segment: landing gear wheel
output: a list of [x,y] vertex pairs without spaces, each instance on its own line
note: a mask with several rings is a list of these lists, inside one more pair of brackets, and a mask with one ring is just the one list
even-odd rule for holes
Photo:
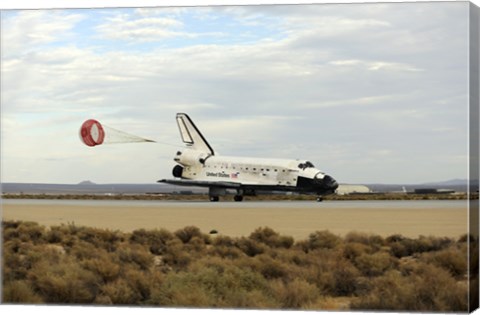
[[318,196],[316,200],[318,201],[316,202],[322,202],[323,200],[324,199],[320,196],[319,197]]
[[217,196],[210,196],[210,201],[213,202],[218,202],[219,201],[219,197]]
[[243,200],[243,196],[241,195],[235,195],[234,197],[234,201],[239,202],[241,202]]

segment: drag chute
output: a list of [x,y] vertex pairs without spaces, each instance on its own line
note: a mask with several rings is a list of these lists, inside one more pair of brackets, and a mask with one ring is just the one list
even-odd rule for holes
[[121,143],[144,142],[155,142],[155,141],[143,138],[138,136],[132,135],[116,129],[103,125],[95,119],[90,119],[85,121],[82,125],[80,129],[80,138],[84,144],[91,147],[104,144]]
[[105,132],[101,124],[97,121],[93,119],[89,119],[82,124],[80,131],[80,137],[85,145],[90,146],[94,146],[102,144],[104,140],[105,136]]

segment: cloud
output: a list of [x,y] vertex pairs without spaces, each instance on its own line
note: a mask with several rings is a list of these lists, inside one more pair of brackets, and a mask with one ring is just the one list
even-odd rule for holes
[[336,100],[322,101],[314,103],[306,103],[300,106],[306,108],[326,108],[330,107],[351,106],[361,106],[378,105],[382,105],[387,104],[392,101],[402,97],[401,95],[377,95],[373,96],[369,96],[356,98],[347,98]]
[[[225,35],[220,31],[214,31],[208,32],[195,30],[187,31],[186,26],[181,20],[184,15],[189,15],[190,11],[185,8],[175,8],[171,9],[150,9],[122,10],[107,17],[94,28],[99,38],[107,40],[122,41],[132,44],[162,42],[168,40],[189,40],[204,37],[221,37]],[[195,15],[195,19],[200,17]]]
[[[453,156],[464,156],[467,91],[467,30],[464,18],[466,6],[461,3],[437,4],[396,4],[227,7],[44,11],[9,14],[2,22],[2,139],[4,164],[9,170],[1,178],[11,180],[23,177],[14,170],[32,168],[36,158],[42,158],[41,170],[34,170],[22,180],[78,182],[84,174],[96,174],[94,181],[150,181],[153,172],[160,177],[169,177],[172,165],[172,147],[132,145],[89,149],[81,145],[77,135],[80,124],[87,118],[96,118],[111,127],[168,143],[180,143],[174,117],[177,112],[188,112],[216,149],[225,154],[240,155],[307,158],[326,171],[338,173],[342,181],[381,181],[386,169],[391,171],[391,181],[404,181],[406,172],[421,172],[411,156],[415,156],[423,168],[433,152],[440,156],[428,171],[422,168],[420,181],[428,181],[465,171],[462,162],[453,167]],[[65,170],[75,164],[75,174],[54,172],[55,167]],[[139,173],[123,171],[133,160]],[[378,172],[369,172],[369,164],[378,165]],[[444,139],[438,139],[438,130],[443,130]],[[398,169],[399,160],[406,165]]]
[[341,66],[345,67],[347,66],[352,67],[356,67],[360,66],[370,71],[377,71],[381,70],[390,71],[410,71],[414,72],[425,71],[424,69],[419,68],[406,64],[389,62],[381,61],[373,61],[351,60],[334,60],[329,63],[335,66]]
[[44,11],[46,10],[31,10],[27,11],[22,11],[2,12],[2,41],[8,44],[8,49],[3,49],[3,57],[8,59],[11,57],[28,54],[32,48],[57,42],[66,37],[72,36],[71,31],[75,24],[83,20],[85,16],[78,13],[66,13],[60,10]]
[[174,30],[177,29],[181,29],[184,24],[174,18],[154,17],[144,17],[133,19],[130,15],[121,13],[113,17],[108,18],[102,23],[95,28],[99,36],[115,40],[125,40],[137,42],[142,42],[157,41],[166,38],[182,36],[191,36],[191,35]]

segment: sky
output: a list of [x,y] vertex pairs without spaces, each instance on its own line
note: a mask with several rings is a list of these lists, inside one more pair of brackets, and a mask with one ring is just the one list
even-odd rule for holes
[[[182,146],[175,118],[177,112],[188,113],[218,155],[306,159],[341,183],[381,183],[414,184],[468,177],[468,2],[407,3],[223,6],[136,8],[5,10],[1,11],[1,182],[54,183],[73,184],[88,180],[98,183],[154,183],[160,179],[172,177],[173,157]],[[81,124],[92,117],[107,126],[159,141],[155,143],[114,144],[88,147],[81,142],[78,134]]]

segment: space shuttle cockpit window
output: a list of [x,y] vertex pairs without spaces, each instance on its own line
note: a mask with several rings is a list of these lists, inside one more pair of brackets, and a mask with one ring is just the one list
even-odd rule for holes
[[301,169],[304,170],[307,168],[314,168],[314,166],[311,162],[307,161],[305,163],[301,163],[297,166]]
[[310,161],[306,161],[305,163],[305,167],[308,168],[314,168],[314,166]]

